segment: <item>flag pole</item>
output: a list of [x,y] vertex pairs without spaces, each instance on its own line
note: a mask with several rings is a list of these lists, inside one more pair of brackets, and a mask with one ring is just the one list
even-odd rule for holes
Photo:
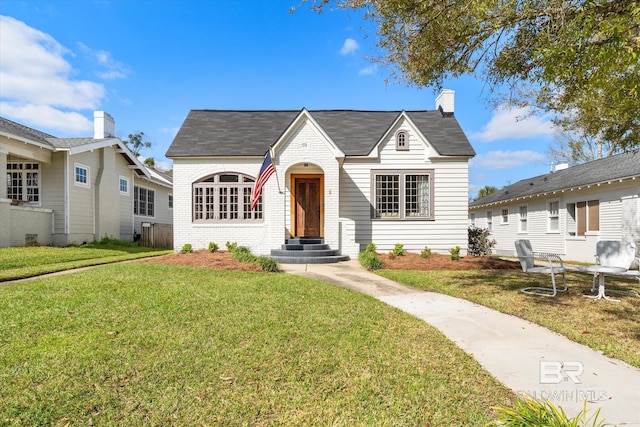
[[280,188],[279,178],[275,164],[273,148],[270,144],[269,149],[269,151],[272,163],[274,170],[274,174],[276,175],[276,179],[278,188],[279,194],[284,194],[284,193]]

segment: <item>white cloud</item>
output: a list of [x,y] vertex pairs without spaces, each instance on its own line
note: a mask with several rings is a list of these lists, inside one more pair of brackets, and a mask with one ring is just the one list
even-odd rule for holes
[[362,76],[366,75],[370,75],[376,72],[377,70],[377,66],[378,65],[374,64],[360,70],[358,74]]
[[105,86],[89,80],[75,80],[71,77],[76,71],[64,56],[73,57],[73,53],[60,44],[51,36],[27,25],[23,22],[7,16],[0,15],[0,80],[2,84],[0,99],[3,115],[24,121],[36,127],[44,127],[65,132],[86,132],[92,129],[90,122],[79,113],[66,111],[71,110],[96,109],[106,95]]
[[76,136],[81,135],[91,135],[93,131],[93,122],[89,120],[81,114],[74,112],[66,112],[44,105],[27,104],[23,105],[18,105],[15,103],[10,103],[0,102],[0,109],[3,115],[11,117],[18,121],[32,123],[37,126],[56,130]]
[[81,51],[100,66],[104,68],[104,71],[97,71],[96,75],[102,79],[109,80],[126,77],[130,74],[130,70],[122,63],[114,60],[110,52],[102,50],[94,50],[82,43],[78,42],[77,44]]
[[483,128],[481,132],[471,133],[470,138],[484,142],[488,142],[507,139],[523,139],[541,137],[547,137],[554,134],[554,129],[551,121],[548,116],[538,116],[530,114],[530,109],[526,108],[520,108],[508,109],[504,107],[495,110],[491,119]]
[[349,38],[347,38],[344,43],[341,49],[340,50],[340,54],[344,56],[349,55],[354,53],[359,49],[359,45],[356,40]]
[[528,163],[545,161],[546,157],[540,153],[528,150],[523,150],[519,151],[494,151],[479,155],[469,161],[469,167],[497,170],[512,169],[521,167]]

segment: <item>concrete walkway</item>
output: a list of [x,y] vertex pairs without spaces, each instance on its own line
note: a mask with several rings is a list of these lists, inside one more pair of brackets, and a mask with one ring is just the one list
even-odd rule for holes
[[497,379],[515,392],[549,400],[562,407],[569,416],[576,416],[583,408],[585,398],[589,415],[593,415],[597,409],[601,408],[600,419],[617,426],[640,426],[640,370],[625,363],[605,356],[585,346],[576,343],[554,332],[519,318],[498,312],[468,301],[436,293],[420,291],[378,276],[364,269],[356,259],[336,264],[312,265],[280,265],[287,272],[336,284],[367,294],[417,317],[437,328],[461,348],[472,356]]

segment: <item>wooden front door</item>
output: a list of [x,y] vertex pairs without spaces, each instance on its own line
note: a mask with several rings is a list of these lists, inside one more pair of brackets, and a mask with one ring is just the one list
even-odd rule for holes
[[292,177],[294,192],[293,196],[292,217],[293,229],[292,234],[296,237],[311,236],[318,237],[322,237],[323,232],[322,221],[322,198],[323,188],[322,176],[314,175],[300,175]]

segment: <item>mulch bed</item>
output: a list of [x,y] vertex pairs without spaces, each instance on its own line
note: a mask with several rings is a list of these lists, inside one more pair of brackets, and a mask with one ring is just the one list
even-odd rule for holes
[[[429,259],[421,258],[419,254],[410,253],[390,259],[388,254],[379,254],[385,269],[415,270],[491,270],[520,269],[520,262],[508,260],[495,257],[476,257],[470,256],[462,257],[457,261],[452,261],[449,255],[433,253]],[[259,266],[252,264],[239,262],[233,259],[228,251],[207,252],[205,249],[185,254],[178,253],[152,258],[146,262],[175,264],[223,269],[249,271],[262,271]]]

